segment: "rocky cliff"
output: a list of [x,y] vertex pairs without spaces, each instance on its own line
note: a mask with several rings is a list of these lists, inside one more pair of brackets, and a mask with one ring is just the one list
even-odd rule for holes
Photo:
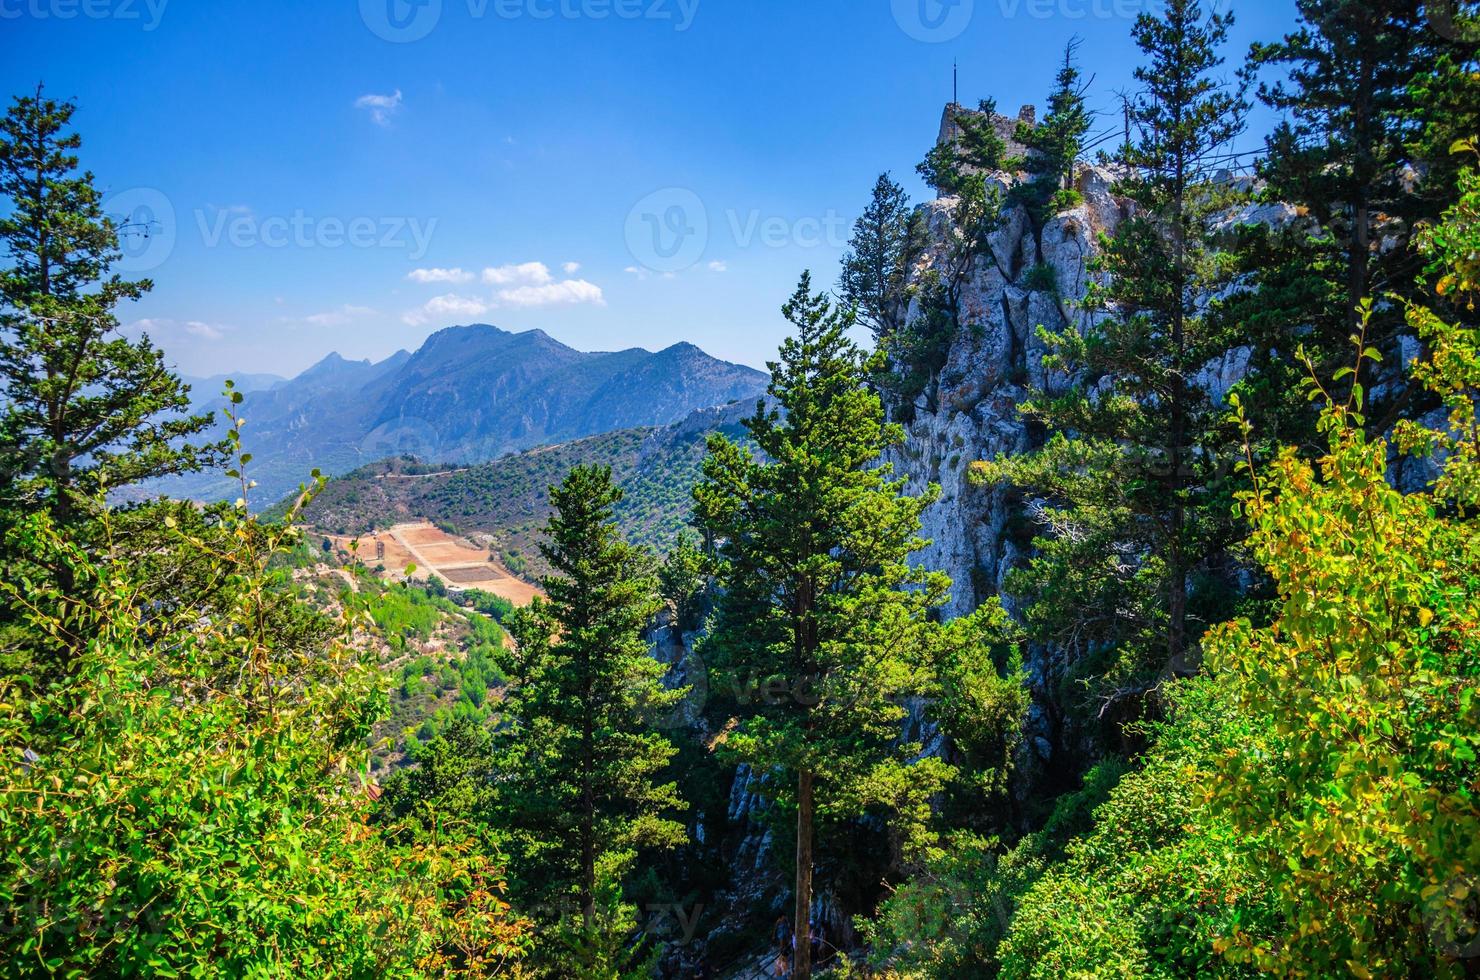
[[[968,613],[999,588],[1018,551],[1018,536],[1012,532],[1013,517],[1003,491],[972,486],[968,477],[972,462],[1031,449],[1035,438],[1017,411],[1030,385],[1054,385],[1043,369],[1043,346],[1036,333],[1039,325],[1057,330],[1070,323],[1080,327],[1091,314],[1080,308],[1089,284],[1098,235],[1112,231],[1125,214],[1126,205],[1110,194],[1111,175],[1101,167],[1081,166],[1075,178],[1082,204],[1048,219],[1036,231],[1022,206],[1007,207],[1001,226],[990,238],[987,252],[976,256],[961,288],[962,321],[943,368],[906,413],[907,442],[889,459],[917,494],[933,481],[942,487],[941,499],[924,513],[924,534],[932,543],[916,557],[922,564],[948,572],[955,585],[947,612],[953,616]],[[914,271],[916,280],[943,266],[954,199],[943,197],[924,205],[932,242]],[[1014,177],[996,174],[993,180],[1005,194]]]

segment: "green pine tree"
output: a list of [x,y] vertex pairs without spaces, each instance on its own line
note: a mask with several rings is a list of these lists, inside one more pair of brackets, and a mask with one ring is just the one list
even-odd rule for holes
[[1074,204],[1072,193],[1073,166],[1078,159],[1091,123],[1091,115],[1085,103],[1085,92],[1087,87],[1075,62],[1075,55],[1080,42],[1076,37],[1066,44],[1063,63],[1056,76],[1056,86],[1048,101],[1049,111],[1036,126],[1020,121],[1014,138],[1027,149],[1024,165],[1030,179],[1023,191],[1031,212],[1041,221],[1044,215]]
[[899,329],[908,303],[906,291],[912,264],[922,251],[924,232],[903,188],[884,173],[878,178],[868,207],[855,224],[848,251],[843,258],[839,292],[844,301],[854,308],[858,321],[869,327],[878,341],[893,336]]
[[0,195],[10,203],[9,213],[0,220],[0,238],[12,264],[0,273],[0,376],[6,408],[0,424],[0,497],[11,510],[49,509],[59,525],[72,524],[80,504],[105,486],[111,489],[159,476],[195,470],[220,460],[223,446],[187,446],[181,441],[200,434],[212,423],[209,415],[189,416],[189,391],[146,337],[134,341],[118,334],[117,304],[139,298],[153,286],[149,281],[128,282],[111,270],[119,255],[119,226],[104,213],[92,173],[78,171],[79,135],[67,130],[76,105],[47,99],[39,86],[35,95],[17,98],[0,124]]
[[911,747],[898,744],[901,696],[921,684],[929,613],[945,599],[950,581],[942,574],[911,569],[905,558],[925,543],[917,537],[921,512],[937,495],[909,496],[878,457],[904,438],[899,426],[885,424],[881,402],[867,387],[865,356],[846,338],[853,318],[813,293],[806,274],[782,312],[796,329],[771,365],[770,408],[762,405],[745,424],[758,454],[715,434],[696,498],[696,519],[717,543],[719,593],[710,637],[703,648],[712,670],[727,678],[739,694],[742,716],[727,737],[727,752],[774,778],[769,784],[784,807],[796,812],[795,933],[798,938],[794,977],[810,976],[809,915],[813,896],[814,832],[819,817],[847,817],[903,787],[923,798],[943,775],[935,759],[910,766]]
[[1050,351],[1044,368],[1064,372],[1069,384],[1040,386],[1021,410],[1053,433],[1041,451],[978,467],[978,478],[1014,484],[1047,501],[1038,519],[1051,532],[1037,540],[1038,554],[1011,579],[1010,588],[1032,602],[1027,615],[1039,638],[1064,648],[1081,671],[1102,676],[1106,709],[1134,708],[1162,670],[1189,670],[1188,651],[1203,621],[1221,614],[1216,588],[1196,590],[1213,608],[1188,609],[1195,578],[1211,577],[1233,539],[1225,465],[1236,457],[1233,437],[1206,391],[1189,381],[1200,367],[1236,343],[1207,316],[1205,300],[1225,282],[1207,221],[1227,206],[1225,190],[1212,179],[1220,157],[1240,130],[1245,102],[1216,79],[1230,15],[1204,14],[1196,0],[1170,0],[1162,17],[1141,16],[1133,31],[1147,62],[1135,72],[1144,89],[1129,105],[1137,138],[1119,154],[1128,175],[1117,185],[1138,207],[1103,244],[1099,282],[1086,301],[1100,315],[1087,332],[1040,330]]
[[659,590],[670,617],[672,628],[679,633],[699,629],[701,623],[708,582],[706,557],[689,532],[680,532],[676,542],[658,570]]
[[1005,170],[1013,161],[1008,156],[1006,142],[997,131],[995,121],[997,105],[994,99],[980,100],[977,110],[969,111],[954,103],[947,111],[954,110],[952,120],[958,130],[953,139],[937,144],[917,167],[917,171],[928,184],[947,194],[958,194],[962,178],[967,174]]
[[[1266,157],[1259,165],[1266,199],[1297,206],[1303,218],[1284,230],[1253,229],[1246,235],[1244,265],[1260,283],[1237,312],[1257,350],[1275,350],[1270,367],[1287,391],[1297,390],[1306,368],[1295,357],[1289,331],[1302,328],[1301,342],[1326,380],[1347,363],[1350,337],[1362,330],[1370,342],[1387,351],[1405,326],[1399,307],[1380,303],[1364,321],[1363,301],[1391,294],[1412,299],[1423,262],[1412,243],[1420,224],[1434,219],[1455,200],[1455,170],[1447,149],[1454,140],[1472,135],[1480,114],[1474,45],[1457,42],[1434,29],[1430,4],[1409,0],[1299,0],[1299,26],[1277,42],[1253,46],[1248,70],[1273,69],[1276,78],[1259,86],[1259,99],[1284,117],[1266,141]],[[1307,407],[1280,431],[1262,413],[1272,407],[1268,398],[1248,401],[1262,439],[1319,443],[1314,432],[1315,412]],[[1376,426],[1385,430],[1416,394],[1397,375],[1368,410]]]
[[672,848],[685,841],[683,826],[664,815],[684,808],[674,785],[657,781],[676,750],[649,723],[650,714],[670,709],[686,692],[662,687],[665,668],[649,656],[643,632],[659,605],[646,554],[621,540],[612,516],[622,492],[612,485],[610,467],[578,466],[550,493],[553,510],[541,550],[554,572],[541,581],[547,596],[510,616],[507,626],[517,645],[506,664],[511,683],[503,706],[504,784],[498,820],[511,826],[516,851],[522,850],[526,906],[554,911],[573,898],[580,918],[579,929],[571,930],[568,968],[599,976],[603,951],[613,949],[611,931],[632,917],[611,903],[615,888],[640,848]]

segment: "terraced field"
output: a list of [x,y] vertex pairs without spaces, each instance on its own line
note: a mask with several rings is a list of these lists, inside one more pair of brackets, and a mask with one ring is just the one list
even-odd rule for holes
[[[322,535],[336,551],[351,553],[369,568],[383,567],[381,577],[391,582],[406,579],[406,569],[410,567],[412,580],[427,581],[434,574],[452,589],[475,589],[503,597],[520,606],[528,604],[540,591],[537,586],[513,576],[487,549],[447,533],[429,522],[414,522],[394,525],[387,530],[357,537],[342,535]],[[316,538],[320,532],[310,532]]]

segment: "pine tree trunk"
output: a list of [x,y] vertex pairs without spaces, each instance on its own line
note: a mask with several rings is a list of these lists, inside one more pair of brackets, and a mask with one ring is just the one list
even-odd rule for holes
[[795,947],[793,978],[797,980],[808,980],[811,975],[810,909],[812,896],[814,801],[813,773],[801,772],[798,779],[798,799],[795,890],[796,896],[794,927]]
[[1361,302],[1367,295],[1369,287],[1370,216],[1369,185],[1377,170],[1371,149],[1375,138],[1372,122],[1372,77],[1374,69],[1370,61],[1365,61],[1359,79],[1357,96],[1353,107],[1356,117],[1354,129],[1357,155],[1354,171],[1352,211],[1352,238],[1348,261],[1347,299],[1349,326],[1353,334],[1361,333]]
[[1167,551],[1169,589],[1168,670],[1178,670],[1185,646],[1186,574],[1182,545],[1185,516],[1183,497],[1184,477],[1184,443],[1186,439],[1186,342],[1185,329],[1188,276],[1186,249],[1186,208],[1182,187],[1185,180],[1185,163],[1178,158],[1178,187],[1174,195],[1174,263],[1175,305],[1172,311],[1172,327],[1173,369],[1171,373],[1170,424],[1168,460],[1170,497],[1169,544]]
[[[73,519],[72,480],[71,458],[65,450],[59,450],[53,457],[50,464],[54,483],[53,488],[54,495],[51,506],[51,515],[58,531],[69,528]],[[62,597],[73,597],[77,590],[76,572],[70,562],[64,560],[56,565],[57,587]],[[69,654],[75,655],[78,651],[78,644],[73,644],[69,649]]]

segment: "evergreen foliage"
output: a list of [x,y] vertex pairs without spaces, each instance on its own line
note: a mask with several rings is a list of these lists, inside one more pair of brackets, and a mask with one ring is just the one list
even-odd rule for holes
[[[548,597],[516,612],[507,623],[516,645],[507,662],[510,685],[501,711],[499,809],[514,851],[525,870],[517,891],[554,932],[543,955],[564,944],[556,959],[565,975],[607,976],[624,955],[633,912],[622,902],[620,882],[641,848],[673,848],[685,842],[684,827],[667,816],[684,808],[675,785],[658,780],[675,751],[668,740],[650,727],[649,718],[672,707],[685,692],[663,688],[664,667],[649,657],[643,630],[659,606],[647,556],[621,540],[613,522],[613,509],[620,498],[608,468],[577,466],[551,494],[552,511],[543,552],[554,571],[541,582]],[[566,903],[572,903],[577,922],[563,922]]]
[[1094,678],[1100,717],[1135,716],[1140,699],[1164,676],[1196,670],[1189,649],[1202,629],[1228,614],[1230,591],[1215,581],[1238,533],[1230,520],[1230,472],[1236,448],[1220,407],[1192,379],[1198,368],[1225,355],[1236,343],[1207,312],[1207,298],[1227,282],[1227,269],[1209,229],[1210,217],[1229,204],[1212,168],[1242,125],[1243,100],[1218,82],[1219,49],[1231,21],[1227,14],[1204,15],[1197,2],[1173,0],[1163,17],[1139,17],[1133,33],[1147,61],[1135,74],[1145,88],[1129,103],[1135,141],[1119,152],[1127,174],[1116,187],[1139,206],[1105,241],[1087,304],[1096,315],[1088,329],[1039,330],[1049,352],[1044,359],[1046,377],[1020,410],[1053,433],[1042,449],[977,467],[978,480],[1013,484],[1045,501],[1036,518],[1046,533],[1035,541],[1036,555],[1009,582],[1010,591],[1032,602],[1027,616],[1037,639],[1065,648],[1076,671]]
[[877,341],[895,334],[900,328],[907,304],[906,286],[914,263],[922,250],[924,233],[919,213],[913,210],[903,189],[885,173],[878,178],[869,205],[855,223],[848,251],[843,257],[839,293],[843,302],[853,308],[857,320],[869,328]]
[[221,446],[192,447],[180,441],[204,432],[211,417],[189,415],[189,389],[166,367],[162,353],[145,337],[134,341],[118,334],[117,304],[141,297],[153,283],[126,281],[111,270],[119,257],[119,226],[101,210],[101,195],[90,172],[77,173],[80,136],[67,130],[76,106],[48,99],[39,86],[35,95],[16,98],[0,125],[0,195],[10,203],[9,213],[0,220],[0,239],[12,264],[0,274],[0,377],[5,405],[0,425],[0,502],[13,511],[48,507],[59,525],[72,524],[74,508],[102,491],[219,462]]
[[1091,116],[1084,100],[1087,87],[1075,62],[1079,39],[1075,38],[1066,44],[1063,61],[1055,79],[1055,88],[1048,101],[1048,113],[1036,126],[1019,121],[1014,138],[1027,149],[1023,164],[1029,178],[1023,193],[1031,211],[1041,224],[1044,216],[1072,206],[1075,200],[1072,182],[1074,165],[1078,159],[1091,123]]
[[775,778],[771,791],[796,815],[795,976],[809,976],[814,836],[818,819],[838,819],[874,808],[918,820],[932,790],[949,774],[938,759],[910,759],[918,747],[899,744],[896,725],[906,714],[900,700],[926,684],[933,629],[928,613],[945,599],[950,583],[943,574],[911,568],[906,557],[921,546],[919,515],[936,495],[910,496],[877,457],[903,437],[898,426],[884,424],[881,401],[865,387],[865,357],[845,336],[853,317],[812,292],[806,274],[782,312],[797,332],[783,343],[768,390],[773,401],[745,423],[756,453],[719,436],[712,437],[703,483],[695,490],[697,522],[717,542],[717,608],[705,651],[712,669],[749,694],[736,727],[726,737],[726,753]]

